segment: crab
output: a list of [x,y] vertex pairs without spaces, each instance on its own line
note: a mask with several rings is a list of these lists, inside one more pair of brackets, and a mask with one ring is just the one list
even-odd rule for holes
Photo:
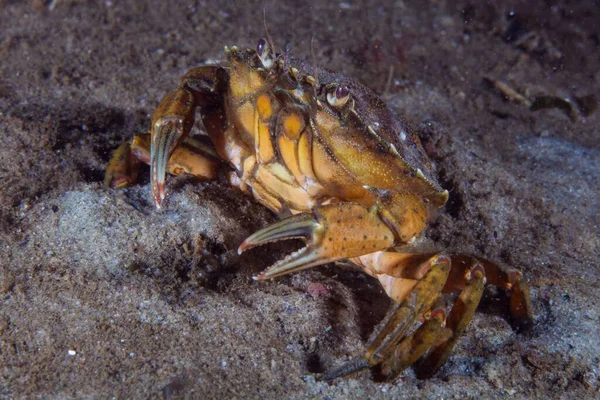
[[[277,53],[270,37],[259,41],[255,49],[224,48],[228,66],[208,65],[192,69],[184,75],[178,87],[164,97],[153,115],[151,133],[137,136],[117,149],[108,164],[105,181],[110,186],[120,188],[134,183],[142,163],[150,164],[152,200],[158,209],[165,205],[165,175],[191,174],[201,179],[216,179],[224,176],[229,184],[252,196],[283,219],[247,237],[239,246],[239,253],[269,242],[295,238],[304,239],[306,246],[280,260],[254,278],[264,280],[333,262],[348,261],[379,281],[394,304],[364,353],[321,375],[320,379],[331,380],[371,367],[385,379],[392,381],[405,369],[414,364],[418,378],[430,377],[445,362],[473,316],[487,282],[507,291],[511,318],[517,330],[531,330],[533,322],[528,288],[521,272],[473,255],[414,251],[415,238],[420,237],[432,215],[447,202],[450,193],[441,187],[416,132],[367,87],[341,74],[319,67],[313,62],[291,58],[288,50]],[[189,136],[198,109],[206,135]],[[444,301],[448,292],[458,293],[448,314]]]

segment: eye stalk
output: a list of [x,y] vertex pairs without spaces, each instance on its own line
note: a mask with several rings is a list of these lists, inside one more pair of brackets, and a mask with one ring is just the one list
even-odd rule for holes
[[334,107],[340,107],[344,106],[347,102],[350,96],[350,92],[348,86],[343,84],[335,87],[330,90],[327,94],[327,100],[330,105]]
[[267,39],[261,38],[257,44],[256,52],[264,68],[270,68],[272,65],[274,60],[272,47]]

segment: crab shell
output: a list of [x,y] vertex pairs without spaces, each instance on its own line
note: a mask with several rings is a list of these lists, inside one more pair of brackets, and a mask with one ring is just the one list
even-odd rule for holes
[[[292,213],[308,211],[319,205],[340,202],[354,202],[369,206],[398,194],[411,196],[415,204],[436,208],[443,206],[448,199],[448,192],[442,189],[435,177],[432,166],[413,130],[393,112],[369,88],[340,74],[318,67],[318,80],[314,77],[315,67],[304,60],[288,59],[280,55],[267,69],[255,50],[239,51],[236,47],[227,50],[229,85],[225,103],[228,125],[223,140],[217,140],[216,151],[233,165],[240,179],[239,186],[248,186],[259,201],[279,214],[289,209]],[[331,104],[331,97],[339,87],[345,87],[346,99],[342,105]]]

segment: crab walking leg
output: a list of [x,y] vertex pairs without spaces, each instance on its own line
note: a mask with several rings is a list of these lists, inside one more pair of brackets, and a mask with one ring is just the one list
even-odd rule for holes
[[[379,365],[380,369],[380,373],[386,381],[390,381],[411,365],[436,343],[446,340],[452,336],[450,329],[445,328],[445,320],[446,316],[445,311],[438,309],[434,309],[428,316],[420,327],[412,334],[405,337]],[[337,378],[346,376],[372,366],[369,361],[363,357],[358,357],[336,369],[330,371],[319,377],[319,380],[330,381]]]
[[110,159],[105,174],[104,181],[104,185],[119,189],[133,184],[136,180],[141,162],[131,151],[131,142],[128,141],[120,145],[114,152]]
[[466,285],[458,297],[446,322],[446,327],[452,331],[451,337],[437,345],[418,366],[417,371],[417,376],[422,379],[431,376],[444,364],[472,318],[481,299],[486,281],[483,267],[477,262],[470,271],[466,273],[464,278]]
[[[392,355],[381,363],[381,373],[389,380],[393,379],[401,372],[416,361],[420,357],[433,345],[436,345],[419,365],[416,372],[420,379],[432,376],[446,361],[472,318],[481,299],[486,281],[483,267],[477,261],[474,266],[463,275],[464,287],[456,300],[451,312],[446,320],[443,310],[433,310],[430,318],[412,335],[406,338],[397,346]],[[457,270],[451,270],[450,275],[456,274]],[[442,329],[445,324],[446,329]]]
[[[443,292],[459,292],[464,289],[469,281],[464,279],[477,264],[485,271],[486,282],[508,292],[510,297],[509,306],[513,326],[520,332],[527,332],[533,329],[533,318],[529,291],[520,271],[508,268],[485,259],[468,255],[458,254],[450,255],[452,262],[451,272],[444,288]],[[378,278],[388,295],[397,302],[401,301],[417,282],[428,270],[430,264],[423,262],[434,255],[430,253],[416,254],[387,251],[382,251],[350,259],[352,262],[360,267],[367,273]]]
[[443,292],[455,292],[464,288],[465,282],[461,277],[476,264],[480,264],[485,272],[485,276],[487,283],[498,287],[508,292],[511,321],[516,330],[520,332],[530,332],[533,328],[533,314],[528,286],[522,276],[521,272],[517,270],[508,268],[479,257],[457,254],[459,255],[452,255],[452,268],[454,272],[451,274],[445,287]]
[[450,259],[443,255],[437,255],[430,258],[427,263],[430,264],[429,270],[422,279],[421,278],[400,305],[400,309],[393,314],[370,344],[364,358],[368,360],[370,365],[375,365],[382,361],[389,352],[402,338],[407,329],[420,317],[425,314],[438,299],[448,277],[450,269]]
[[[150,154],[151,182],[153,197],[156,207],[160,208],[165,198],[165,178],[169,159],[180,142],[182,138],[186,137],[193,125],[195,110],[199,107],[204,121],[206,121],[206,115],[214,115],[215,107],[221,114],[223,109],[222,102],[216,94],[222,89],[227,80],[226,73],[221,67],[208,66],[190,70],[183,78],[178,88],[166,95],[153,115],[152,124]],[[206,124],[209,131],[211,129],[210,124]]]
[[256,279],[260,280],[272,278],[323,264],[388,248],[393,245],[395,239],[392,230],[380,219],[377,207],[368,208],[360,204],[348,203],[321,206],[314,209],[313,214],[299,214],[283,220],[258,231],[246,239],[238,248],[239,253],[256,246],[275,241],[294,238],[301,238],[308,241],[307,246],[279,261],[259,275]]
[[431,267],[424,277],[416,283],[414,287],[402,302],[396,305],[388,314],[381,329],[371,342],[365,355],[324,374],[320,379],[331,380],[348,375],[362,369],[376,365],[391,356],[392,352],[402,340],[408,329],[436,303],[445,284],[450,268],[450,260],[444,256],[434,256],[429,260]]
[[[219,170],[223,163],[213,148],[207,137],[201,137],[195,138],[187,137],[182,139],[180,145],[176,147],[167,164],[167,172],[174,175],[186,173],[201,179],[211,180],[216,178]],[[150,164],[150,134],[142,134],[133,138],[132,142],[125,142],[116,150],[110,160],[106,171],[104,183],[114,188],[122,188],[135,182],[141,163]]]
[[[529,292],[520,272],[516,270],[507,268],[484,259],[467,255],[451,255],[451,271],[442,292],[460,292],[455,304],[448,319],[447,326],[452,333],[451,337],[441,341],[420,365],[418,369],[418,375],[423,378],[430,377],[443,365],[451,353],[458,339],[462,334],[471,320],[480,301],[485,283],[494,285],[509,292],[510,300],[510,310],[513,324],[519,331],[529,331],[534,327]],[[397,302],[406,297],[417,279],[429,269],[429,263],[419,263],[432,254],[411,254],[391,252],[379,252],[351,259],[368,273],[379,279],[388,295]],[[404,363],[397,360],[395,370]]]
[[523,274],[519,271],[514,269],[508,269],[502,266],[481,258],[475,257],[480,263],[484,267],[487,283],[503,288],[509,292],[510,298],[510,312],[512,325],[520,332],[531,332],[533,329],[533,314],[528,284],[523,278]]
[[380,364],[380,372],[386,381],[390,381],[397,377],[400,373],[416,362],[424,353],[437,343],[448,340],[452,335],[452,331],[446,327],[446,315],[444,310],[437,309],[432,311],[429,317],[412,335],[405,337],[393,351],[391,355]]

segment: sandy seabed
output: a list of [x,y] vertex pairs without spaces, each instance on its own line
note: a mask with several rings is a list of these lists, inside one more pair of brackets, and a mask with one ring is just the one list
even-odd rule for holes
[[[225,5],[203,1],[0,1],[0,397],[7,398],[418,398],[598,398],[600,382],[600,264],[600,115],[597,105],[600,91],[599,2],[543,1],[469,2],[465,1],[389,2],[229,2]],[[366,83],[421,132],[423,143],[452,199],[425,233],[438,247],[477,254],[521,269],[530,284],[536,324],[532,336],[516,333],[508,322],[504,295],[487,290],[480,309],[446,365],[430,380],[418,380],[410,368],[393,385],[374,381],[368,371],[329,383],[315,381],[315,375],[362,352],[371,332],[387,311],[390,302],[371,278],[330,265],[268,282],[255,282],[250,277],[295,248],[293,243],[272,244],[237,257],[236,248],[248,234],[276,220],[265,208],[222,183],[169,179],[170,200],[165,210],[157,213],[151,205],[146,175],[141,184],[119,191],[104,188],[102,179],[111,151],[136,133],[147,130],[154,107],[187,69],[222,58],[223,45],[253,47],[263,34],[263,6],[271,35],[281,47],[288,40],[296,57],[310,57],[310,40],[314,35],[318,62]]]

